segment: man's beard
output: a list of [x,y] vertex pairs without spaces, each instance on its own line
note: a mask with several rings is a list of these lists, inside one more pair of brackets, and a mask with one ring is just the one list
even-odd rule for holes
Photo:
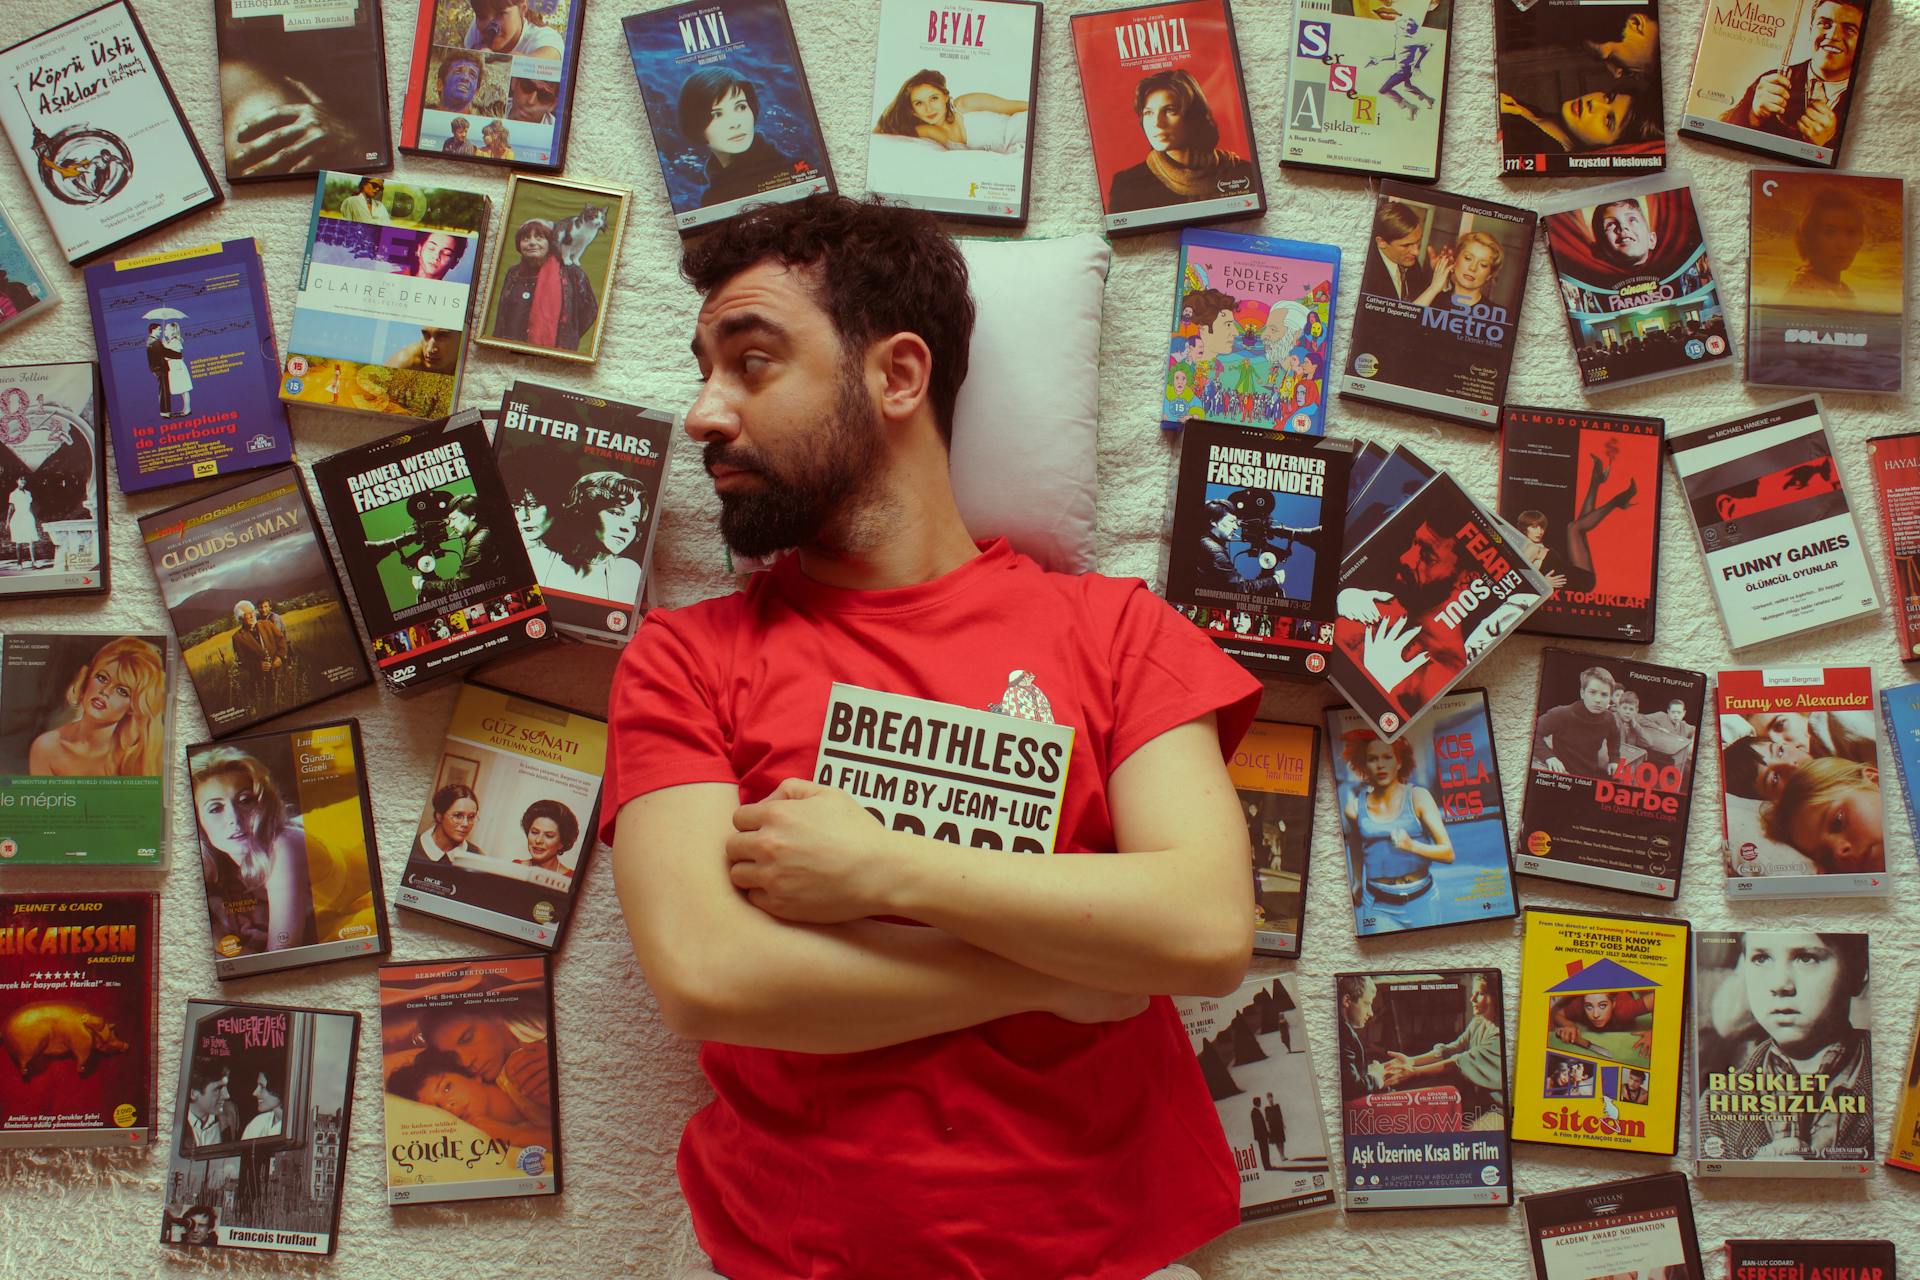
[[721,494],[720,530],[727,545],[741,555],[760,557],[791,548],[818,545],[825,534],[843,534],[876,476],[881,450],[881,427],[854,362],[843,365],[835,402],[812,423],[791,433],[793,458],[776,462],[760,451],[720,441],[709,442],[702,458],[706,468],[725,465],[754,473],[761,479],[758,489]]

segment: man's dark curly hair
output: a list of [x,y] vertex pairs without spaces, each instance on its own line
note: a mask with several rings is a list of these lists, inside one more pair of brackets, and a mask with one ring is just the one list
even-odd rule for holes
[[932,357],[929,400],[942,439],[950,443],[956,399],[968,370],[969,344],[975,316],[966,263],[955,244],[930,214],[877,200],[859,201],[839,195],[817,194],[798,201],[754,207],[685,249],[681,274],[704,296],[761,260],[814,268],[815,297],[829,316],[849,357],[860,354],[869,343],[897,332],[914,332],[927,343]]

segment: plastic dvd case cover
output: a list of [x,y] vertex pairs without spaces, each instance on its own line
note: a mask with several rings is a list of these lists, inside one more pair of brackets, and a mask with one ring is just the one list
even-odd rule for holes
[[1256,719],[1228,762],[1228,771],[1247,823],[1253,860],[1255,915],[1254,954],[1298,959],[1300,952],[1317,781],[1320,730],[1315,726]]
[[400,149],[411,155],[558,173],[565,165],[586,0],[539,0],[535,3],[472,3],[468,0],[415,0],[414,41],[402,109]]
[[1679,134],[1722,143],[1804,165],[1831,168],[1837,164],[1855,96],[1862,86],[1862,60],[1874,11],[1872,0],[1809,3],[1805,0],[1743,0],[1707,5],[1678,124]]
[[[103,396],[98,366],[92,362],[49,362],[0,367],[0,405],[11,415],[0,460],[0,545],[7,552],[0,562],[0,601],[46,597],[106,594],[110,585],[106,475],[107,445],[101,423]],[[6,259],[0,246],[0,275],[5,275]],[[0,283],[0,298],[8,286]]]
[[1290,36],[1281,165],[1359,173],[1416,182],[1434,182],[1439,172],[1454,0],[1433,0],[1400,8],[1357,0],[1294,0]]
[[1920,431],[1868,438],[1867,447],[1869,466],[1880,517],[1900,655],[1903,662],[1920,661]]
[[1722,1246],[1729,1280],[1897,1280],[1895,1246],[1886,1240],[1816,1240],[1728,1239]]
[[1705,1276],[1692,1210],[1688,1179],[1684,1173],[1668,1172],[1522,1197],[1536,1280],[1600,1280],[1604,1277],[1632,1276],[1639,1280],[1696,1280]]
[[215,0],[214,13],[226,178],[232,184],[310,177],[324,169],[363,173],[389,170],[393,162],[381,4],[376,0],[340,0],[322,5],[258,4],[243,0]]
[[1659,0],[1495,0],[1496,72],[1502,169],[1506,176],[1588,176],[1661,170],[1666,164]]

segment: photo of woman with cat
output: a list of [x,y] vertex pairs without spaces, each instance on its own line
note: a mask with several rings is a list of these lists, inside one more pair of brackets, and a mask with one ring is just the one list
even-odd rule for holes
[[506,226],[512,228],[512,239],[502,245],[490,286],[487,319],[479,341],[491,346],[588,362],[596,360],[601,332],[601,300],[608,296],[629,192],[621,187],[514,175],[507,194]]

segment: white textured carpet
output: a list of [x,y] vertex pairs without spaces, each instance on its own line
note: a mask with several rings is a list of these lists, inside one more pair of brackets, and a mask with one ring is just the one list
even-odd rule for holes
[[[559,1199],[392,1212],[384,1204],[376,1055],[363,1045],[339,1252],[327,1271],[342,1276],[673,1275],[692,1244],[672,1167],[682,1122],[705,1098],[691,1048],[668,1035],[634,966],[603,860],[591,868],[574,934],[559,966],[558,1019],[568,1190]],[[571,171],[637,191],[600,361],[592,370],[481,350],[467,382],[469,404],[489,403],[517,375],[673,408],[691,398],[695,375],[685,350],[696,299],[674,276],[677,246],[618,20],[642,0],[597,0],[589,8]],[[139,1276],[198,1267],[248,1274],[312,1269],[270,1257],[166,1258],[157,1242],[163,1155],[0,1154],[0,1275]],[[1116,244],[1102,359],[1099,567],[1112,575],[1153,573],[1169,462],[1154,413],[1176,236],[1165,232]],[[1395,1214],[1246,1227],[1191,1259],[1210,1280],[1268,1277],[1521,1277],[1528,1269],[1519,1210]],[[1709,849],[1719,818],[1711,798],[1695,805],[1685,889],[1675,910],[1704,927],[1807,921],[1875,932],[1877,1130],[1884,1142],[1920,985],[1920,893],[1903,811],[1892,817],[1896,892],[1885,905],[1781,904],[1726,911]],[[1323,776],[1301,983],[1327,1102],[1334,1049],[1330,974],[1346,968],[1498,963],[1517,980],[1518,937],[1504,924],[1354,945],[1341,899],[1338,843]],[[1729,1234],[1892,1236],[1920,1266],[1920,1182],[1880,1170],[1859,1186],[1758,1181],[1696,1185],[1701,1242],[1711,1251]],[[161,1118],[170,1122],[181,1000],[211,993],[375,1011],[371,967],[358,963],[217,985],[213,977],[190,829],[175,823],[176,867],[166,875]],[[1277,166],[1286,0],[1242,0],[1237,16],[1272,209],[1259,229],[1359,250],[1372,206],[1359,178],[1282,174]],[[1030,236],[1097,229],[1097,204],[1066,14],[1108,5],[1054,0],[1046,16]],[[795,24],[843,190],[862,191],[876,7],[868,0],[793,0]],[[444,690],[404,704],[369,690],[326,707],[365,722],[389,893],[401,865],[453,695]],[[1914,0],[1881,0],[1847,159],[1857,169],[1910,172],[1920,113],[1920,49]],[[1490,0],[1458,5],[1442,185],[1523,204],[1547,193],[1496,178]],[[138,251],[246,234],[262,239],[278,331],[285,338],[311,187],[296,183],[244,189],[221,207],[139,244]],[[1729,660],[1690,529],[1672,492],[1667,495],[1659,639],[1649,658],[1709,670]],[[711,494],[688,449],[670,467],[668,506],[656,560],[666,601],[680,604],[726,589]],[[172,491],[134,504],[114,500],[115,595],[102,605],[0,607],[0,625],[165,626],[132,516],[179,499]],[[146,0],[143,17],[210,157],[219,117],[208,0]],[[1737,333],[1744,333],[1747,156],[1684,141],[1675,150],[1692,167]],[[1497,462],[1493,436],[1336,401],[1334,432],[1414,445],[1490,500]],[[1579,404],[1575,368],[1538,249],[1511,394],[1518,403]],[[1608,396],[1606,405],[1690,426],[1784,398],[1720,374],[1662,382]],[[1540,639],[1508,642],[1487,666],[1509,803],[1517,807]],[[62,267],[65,302],[51,315],[0,337],[0,362],[85,358],[92,348],[82,288]],[[1525,1193],[1663,1169],[1670,1161],[1522,1147],[1515,1180]],[[1847,482],[1865,497],[1864,437],[1911,426],[1901,398],[1827,397]],[[613,656],[572,646],[526,660],[505,679],[599,706]],[[1883,620],[1769,648],[1766,659],[1875,662],[1885,684],[1904,680]],[[1673,0],[1666,12],[1667,115],[1676,118],[1703,0]],[[396,958],[499,949],[466,930],[396,917]],[[298,411],[295,435],[307,461],[373,433],[370,427]],[[53,244],[15,166],[0,162],[0,198],[47,260]],[[393,100],[400,102],[414,9],[395,1],[386,6]],[[6,5],[9,37],[82,11],[88,0]],[[503,193],[505,175],[406,158],[399,169]],[[1526,898],[1636,911],[1644,900],[1531,883]],[[1316,719],[1320,695],[1281,687],[1266,700],[1269,717]],[[201,736],[200,714],[184,684],[178,696],[177,742]],[[1342,351],[1357,281],[1346,272],[1337,311]],[[14,873],[6,888],[49,888],[53,877]],[[1863,520],[1877,558],[1878,520]],[[1709,798],[1718,774],[1702,764]]]

